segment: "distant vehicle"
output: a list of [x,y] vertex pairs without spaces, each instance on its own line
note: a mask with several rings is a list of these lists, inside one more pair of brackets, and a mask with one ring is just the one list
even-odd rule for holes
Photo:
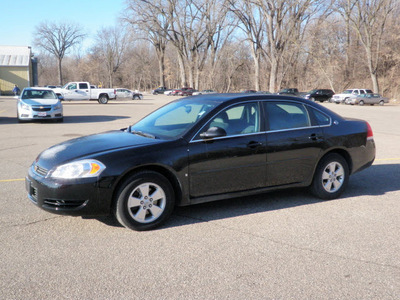
[[63,119],[63,109],[62,104],[58,96],[54,93],[52,89],[46,88],[25,88],[21,94],[18,98],[17,107],[17,112],[18,122],[21,122],[35,120],[45,120],[52,119],[62,123]]
[[107,104],[109,99],[116,99],[116,93],[115,89],[111,89],[95,88],[94,90],[88,82],[69,82],[61,88],[56,88],[52,90],[57,94],[63,96],[64,100],[97,100],[101,104]]
[[298,89],[296,88],[287,88],[280,90],[278,93],[278,95],[288,95],[299,96],[299,94],[300,94]]
[[320,102],[329,101],[335,93],[330,89],[314,89],[307,93],[305,93],[303,97],[306,99],[313,101],[318,101]]
[[57,88],[61,88],[63,86],[57,85],[46,85],[45,87],[53,89]]
[[176,89],[171,89],[166,91],[165,90],[164,95],[171,96],[174,91],[176,91]]
[[337,104],[346,103],[346,100],[351,100],[349,99],[355,98],[360,95],[370,93],[371,93],[372,95],[373,91],[369,89],[348,89],[339,94],[335,94],[332,98],[334,103],[335,102]]
[[204,90],[191,93],[193,94],[191,95],[201,95],[212,94],[216,94],[217,92],[213,90],[209,89],[208,90]]
[[171,95],[176,96],[180,95],[180,96],[184,95],[181,93],[188,91],[188,92],[192,92],[195,90],[192,88],[188,87],[184,87],[180,89],[176,89],[171,92]]
[[198,91],[192,88],[182,88],[180,92],[177,94],[180,96],[191,96],[193,93],[194,92]]
[[155,95],[159,94],[163,94],[170,89],[166,88],[168,87],[161,86],[157,88],[153,90],[152,89],[152,94]]
[[134,100],[142,100],[143,98],[143,94],[138,92],[133,91],[128,89],[122,88],[118,88],[117,87],[116,92],[117,99],[126,98]]
[[379,94],[375,93],[369,93],[367,94],[363,94],[349,100],[349,104],[354,105],[356,104],[361,105],[367,104],[371,105],[378,104],[382,106],[384,103],[388,103],[389,101],[389,99],[385,97],[383,97]]
[[261,94],[268,95],[272,93],[268,91],[267,91],[257,91],[256,94]]
[[249,89],[248,90],[244,90],[240,93],[255,93],[258,91]]

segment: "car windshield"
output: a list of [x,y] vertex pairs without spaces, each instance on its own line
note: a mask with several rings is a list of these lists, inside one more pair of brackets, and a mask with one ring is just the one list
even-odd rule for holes
[[190,99],[182,101],[174,102],[162,107],[144,118],[130,128],[130,132],[146,136],[156,138],[174,139],[180,137],[190,129],[219,103],[214,101],[213,102],[209,102],[202,100],[201,101],[194,99]]
[[51,90],[35,90],[27,89],[29,90],[24,90],[22,94],[21,99],[58,99],[56,94]]
[[350,94],[354,91],[352,90],[346,90],[342,93],[345,94]]
[[309,94],[312,94],[318,92],[316,91],[318,90],[314,89],[310,91],[309,90]]

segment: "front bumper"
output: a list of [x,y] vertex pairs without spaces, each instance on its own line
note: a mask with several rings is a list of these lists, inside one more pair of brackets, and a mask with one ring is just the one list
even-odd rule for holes
[[111,211],[111,205],[112,193],[110,189],[106,188],[102,188],[97,178],[88,178],[76,180],[62,180],[44,177],[34,171],[31,167],[25,180],[26,189],[28,193],[28,198],[37,206],[46,211],[57,214],[76,216],[85,216],[108,215]]
[[44,111],[35,111],[35,110],[31,108],[32,109],[19,109],[18,116],[20,120],[33,120],[54,119],[62,119],[63,117],[63,110],[61,109],[54,109],[52,108],[48,110]]

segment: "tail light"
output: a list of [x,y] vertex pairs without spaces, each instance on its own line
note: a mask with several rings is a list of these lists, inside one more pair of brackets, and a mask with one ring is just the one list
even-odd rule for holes
[[367,140],[373,140],[373,132],[371,127],[369,123],[367,122],[366,121],[368,130],[367,133]]

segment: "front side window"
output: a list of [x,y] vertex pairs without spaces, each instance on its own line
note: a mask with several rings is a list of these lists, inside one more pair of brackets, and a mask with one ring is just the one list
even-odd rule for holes
[[302,104],[293,103],[277,102],[266,103],[266,113],[268,126],[269,130],[280,130],[310,127],[310,119],[306,109]]
[[225,130],[227,136],[232,136],[239,135],[256,133],[260,131],[260,113],[259,106],[257,102],[251,103],[246,103],[233,106],[223,110],[211,119],[195,138],[195,140],[200,138],[200,134],[207,131],[210,127],[219,127]]
[[73,90],[77,89],[77,87],[76,83],[72,83],[74,84],[70,84],[67,88],[69,90]]

